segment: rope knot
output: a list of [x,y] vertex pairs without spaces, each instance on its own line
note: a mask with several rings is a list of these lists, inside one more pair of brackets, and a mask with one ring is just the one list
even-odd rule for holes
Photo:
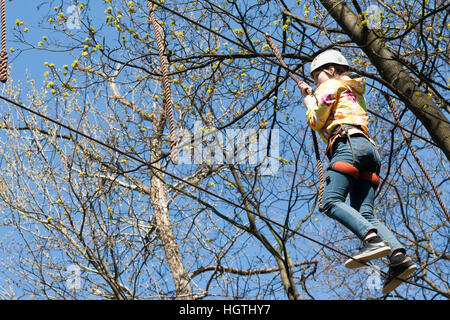
[[7,81],[7,72],[8,58],[8,54],[6,50],[1,50],[0,53],[0,80],[3,84],[4,83]]

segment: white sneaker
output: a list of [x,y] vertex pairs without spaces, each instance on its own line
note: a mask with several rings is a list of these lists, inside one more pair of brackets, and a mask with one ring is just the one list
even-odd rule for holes
[[389,255],[391,251],[391,249],[387,243],[387,242],[382,240],[379,236],[377,236],[363,242],[363,247],[358,254],[349,259],[345,262],[345,267],[352,269],[358,268],[364,266],[368,262],[374,259],[377,259]]

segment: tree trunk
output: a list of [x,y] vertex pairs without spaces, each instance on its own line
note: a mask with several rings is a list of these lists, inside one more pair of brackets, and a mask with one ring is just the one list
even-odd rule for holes
[[277,256],[275,256],[278,265],[280,269],[280,274],[283,285],[289,300],[300,300],[300,296],[295,283],[292,272],[293,268],[292,260],[291,260],[290,256],[286,256],[286,262],[282,259]]
[[394,54],[390,51],[382,40],[374,32],[363,26],[359,17],[347,5],[344,1],[336,0],[320,0],[323,5],[344,31],[365,53],[373,64],[377,69],[383,79],[390,85],[390,89],[404,102],[406,106],[421,122],[425,127],[433,140],[444,153],[448,160],[450,160],[450,123],[432,99],[417,85],[415,80],[403,67]]
[[[159,177],[161,173],[153,170],[151,180],[151,199],[154,210],[155,221],[159,239],[162,243],[165,251],[166,259],[170,269],[175,286],[177,299],[183,300],[192,298],[189,275],[184,267],[181,254],[173,232],[169,214],[167,199],[167,192],[164,187],[164,183]],[[160,145],[161,141],[156,135],[152,137],[151,150],[151,163],[161,158],[161,149]],[[153,166],[160,168],[160,162],[155,162]]]

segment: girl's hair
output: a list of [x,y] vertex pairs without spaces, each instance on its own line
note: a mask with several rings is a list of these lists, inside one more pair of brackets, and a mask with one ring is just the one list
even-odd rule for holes
[[337,77],[339,77],[347,73],[348,73],[349,69],[347,66],[340,65],[334,64],[327,64],[323,66],[319,69],[327,69],[331,66],[333,66],[335,70],[336,74],[334,75]]

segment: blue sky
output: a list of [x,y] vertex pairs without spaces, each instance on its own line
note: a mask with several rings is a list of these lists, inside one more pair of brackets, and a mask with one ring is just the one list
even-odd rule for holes
[[[24,80],[27,72],[30,78],[36,80],[38,86],[44,79],[43,73],[47,70],[44,64],[45,62],[54,63],[56,67],[60,67],[65,64],[69,65],[74,61],[71,52],[52,52],[48,50],[38,50],[24,51],[19,54],[17,49],[24,46],[19,44],[13,36],[12,28],[18,28],[16,22],[17,18],[25,24],[19,27],[23,30],[26,26],[29,30],[26,34],[26,40],[37,47],[38,41],[43,41],[43,37],[50,34],[45,34],[45,31],[52,32],[49,29],[44,31],[43,28],[49,28],[49,23],[44,20],[50,9],[48,4],[38,8],[37,4],[33,1],[27,0],[11,0],[6,3],[7,11],[7,44],[8,50],[11,48],[17,50],[13,53],[9,52],[9,64],[13,66],[11,77],[15,80]],[[98,12],[102,18],[101,22],[104,22],[103,5],[102,1],[94,1],[98,7],[90,3],[89,8],[94,12]],[[63,10],[64,14],[68,17],[74,16],[74,11],[71,11],[70,6],[65,5]],[[39,24],[43,27],[37,27]],[[77,32],[75,27],[74,32]]]

